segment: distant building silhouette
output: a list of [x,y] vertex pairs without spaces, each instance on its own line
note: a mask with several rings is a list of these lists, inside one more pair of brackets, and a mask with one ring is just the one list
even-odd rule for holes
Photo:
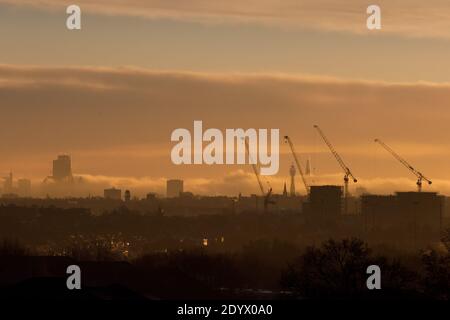
[[184,188],[183,184],[184,184],[183,180],[167,180],[167,183],[166,188],[167,188],[166,192],[166,196],[169,198],[178,197],[184,192]]
[[104,198],[106,199],[117,200],[121,200],[122,198],[122,191],[119,189],[114,188],[104,189]]
[[149,192],[151,193],[147,193],[146,196],[146,200],[156,200],[157,196],[156,193],[155,193]]
[[361,198],[361,212],[364,218],[366,231],[370,235],[384,234],[383,242],[387,240],[386,230],[390,232],[393,239],[397,242],[403,241],[407,243],[412,247],[419,247],[424,244],[439,241],[441,236],[442,218],[444,207],[444,197],[440,196],[433,192],[398,192],[394,195],[363,195]]
[[52,178],[57,181],[70,180],[72,179],[71,159],[69,155],[59,155],[57,159],[53,161],[53,173]]
[[287,197],[288,195],[287,190],[286,183],[284,183],[283,194],[284,197]]
[[126,190],[124,196],[124,200],[128,202],[131,200],[131,194],[130,190]]
[[304,208],[306,214],[311,222],[327,227],[334,227],[338,222],[342,213],[343,197],[343,190],[341,186],[329,185],[324,185],[320,186],[311,186],[310,191],[309,202],[305,203]]

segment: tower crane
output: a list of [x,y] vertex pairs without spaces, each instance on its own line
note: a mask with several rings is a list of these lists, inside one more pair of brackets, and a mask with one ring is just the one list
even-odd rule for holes
[[264,187],[262,183],[257,165],[251,160],[251,156],[247,139],[244,138],[245,146],[249,157],[249,161],[251,164],[258,183],[261,193],[264,198],[264,213],[266,213],[268,208],[268,204],[272,204],[276,203],[274,201],[270,199],[272,194],[272,188],[269,182],[267,181],[268,186],[269,188],[267,193],[265,192]]
[[289,144],[291,151],[292,154],[294,158],[297,168],[299,172],[304,186],[306,191],[307,195],[309,195],[310,189],[309,185],[307,182],[302,169],[297,155],[295,151],[294,146],[289,136],[284,136],[285,142]]
[[375,139],[374,141],[379,144],[386,150],[396,159],[408,169],[417,177],[417,181],[416,183],[418,188],[418,192],[422,192],[422,182],[423,180],[427,181],[430,186],[433,182],[427,178],[420,172],[413,167],[404,159],[400,156],[392,149],[382,141],[379,139]]
[[314,125],[314,127],[318,132],[324,141],[339,164],[344,172],[344,190],[345,208],[344,210],[346,214],[347,212],[347,202],[349,193],[348,188],[349,181],[349,177],[352,178],[353,182],[356,184],[357,180],[352,173],[348,167],[347,167],[342,159],[333,146],[324,134],[323,132],[318,125]]

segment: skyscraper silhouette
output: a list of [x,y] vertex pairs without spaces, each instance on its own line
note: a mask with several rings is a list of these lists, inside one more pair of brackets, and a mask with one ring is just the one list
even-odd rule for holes
[[57,159],[53,161],[53,179],[58,181],[72,179],[71,159],[69,155],[59,155]]

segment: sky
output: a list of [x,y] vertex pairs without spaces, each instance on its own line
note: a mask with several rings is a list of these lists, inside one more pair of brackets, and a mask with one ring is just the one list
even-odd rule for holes
[[[382,30],[368,31],[366,27],[367,7],[371,2],[351,0],[337,1],[325,0],[191,1],[106,1],[102,0],[76,1],[82,11],[82,30],[72,31],[66,29],[66,6],[76,2],[56,1],[0,0],[0,106],[2,121],[0,128],[0,174],[5,175],[11,170],[19,177],[31,178],[36,186],[51,173],[51,162],[60,152],[72,155],[73,171],[88,182],[79,195],[100,194],[105,186],[127,188],[140,196],[148,192],[164,193],[165,179],[180,178],[185,180],[186,189],[195,193],[236,195],[259,192],[256,180],[249,165],[177,166],[170,161],[171,133],[176,128],[192,128],[194,120],[202,120],[205,128],[280,128],[280,134],[291,137],[303,161],[311,159],[315,174],[309,178],[312,184],[342,183],[342,172],[312,125],[319,124],[359,180],[358,185],[376,194],[415,189],[415,177],[372,141],[379,137],[434,181],[425,189],[450,194],[450,173],[447,169],[449,156],[450,86],[450,3],[446,1],[378,1],[382,14]],[[286,145],[280,140],[280,170],[278,175],[265,178],[280,193],[284,182],[289,182],[289,169],[293,159]],[[297,178],[297,191],[304,193],[301,183]]]

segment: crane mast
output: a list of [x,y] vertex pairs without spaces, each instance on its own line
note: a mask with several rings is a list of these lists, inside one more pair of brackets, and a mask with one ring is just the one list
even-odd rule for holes
[[347,213],[347,206],[348,206],[347,202],[349,194],[348,187],[349,181],[349,177],[352,178],[352,179],[355,184],[357,180],[354,176],[350,170],[346,165],[331,143],[327,138],[323,132],[318,125],[314,125],[314,127],[318,132],[322,138],[341,167],[344,172],[344,200],[345,198],[344,206],[345,204],[344,212]]
[[244,138],[245,145],[247,153],[248,153],[249,161],[252,165],[253,170],[257,180],[261,193],[264,198],[264,213],[266,213],[268,208],[269,203],[270,204],[274,204],[275,202],[270,199],[270,198],[272,194],[272,187],[271,187],[269,182],[267,182],[269,189],[267,193],[265,191],[262,183],[257,165],[251,160],[251,156],[247,139]]
[[289,136],[284,136],[285,142],[287,142],[289,144],[291,151],[292,154],[298,170],[300,174],[301,178],[307,194],[308,195],[310,191],[310,188],[307,182],[302,169],[300,165],[300,163],[294,148],[294,146]]
[[417,177],[417,181],[416,184],[418,188],[418,192],[422,192],[422,182],[423,180],[427,181],[430,186],[433,182],[427,178],[420,172],[413,167],[403,158],[399,155],[392,149],[382,141],[379,139],[375,139],[374,141],[379,144],[386,150],[396,159],[415,175]]
[[[253,170],[255,175],[257,179],[258,184],[261,192],[264,197],[265,195],[265,191],[262,183],[260,177],[256,164],[252,162],[254,161],[249,160],[249,161],[252,165]],[[244,139],[246,148],[249,158],[251,157],[249,149],[248,142],[246,139]]]

